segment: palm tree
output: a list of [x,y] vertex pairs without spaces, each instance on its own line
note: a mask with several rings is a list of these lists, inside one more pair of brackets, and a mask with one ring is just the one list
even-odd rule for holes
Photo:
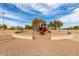
[[63,26],[63,22],[59,21],[57,21],[58,23],[58,27],[60,32],[61,27]]
[[54,27],[52,22],[51,22],[47,25],[48,27],[49,28]]
[[63,22],[59,21],[53,21],[55,22],[51,22],[47,25],[50,27],[54,27],[55,30],[59,29],[59,32],[62,25],[63,27]]
[[59,29],[59,32],[62,25],[63,27],[63,22],[59,21],[54,21],[53,24],[56,30]]

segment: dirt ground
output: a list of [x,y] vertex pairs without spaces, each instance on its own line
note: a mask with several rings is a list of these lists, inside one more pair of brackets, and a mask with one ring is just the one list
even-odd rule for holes
[[[32,40],[17,39],[13,37],[10,35],[0,35],[0,55],[3,56],[79,56],[79,41],[75,41],[66,39],[62,40],[49,40],[48,37],[49,34],[45,35],[41,36],[43,35],[35,34],[36,39]],[[56,32],[51,33],[54,34],[56,34]]]

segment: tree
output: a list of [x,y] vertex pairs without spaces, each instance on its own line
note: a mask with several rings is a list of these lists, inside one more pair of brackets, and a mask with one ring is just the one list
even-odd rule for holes
[[2,25],[0,23],[0,28],[2,28]]
[[12,26],[8,29],[13,30],[17,29],[13,26]]
[[61,27],[63,26],[63,22],[59,21],[57,21],[58,27],[60,32]]
[[29,25],[25,25],[25,29],[28,29]]
[[26,30],[31,29],[32,29],[30,25],[25,25],[25,29],[28,29]]
[[79,29],[79,26],[75,26],[72,28],[76,29]]
[[2,25],[1,24],[1,28],[5,27],[3,28],[6,29],[8,28],[6,24]]
[[17,25],[16,29],[22,31],[24,29],[22,27],[18,26]]
[[[47,25],[49,27],[47,28],[51,28],[54,27],[53,23],[51,22]],[[53,28],[53,29],[54,29],[55,28]]]
[[48,25],[48,27],[54,27],[55,30],[59,29],[59,32],[62,25],[63,27],[63,22],[59,21],[53,21],[55,22],[50,22]]

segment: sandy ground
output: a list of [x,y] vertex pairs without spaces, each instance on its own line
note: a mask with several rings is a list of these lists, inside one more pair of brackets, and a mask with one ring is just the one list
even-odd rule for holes
[[[0,55],[5,56],[79,56],[79,41],[69,40],[65,39],[67,40],[49,40],[48,38],[49,34],[43,35],[44,36],[37,34],[35,34],[36,39],[32,40],[26,40],[13,38],[10,34],[8,35],[0,35]],[[51,34],[55,35],[56,34],[61,34],[57,32],[54,32]]]

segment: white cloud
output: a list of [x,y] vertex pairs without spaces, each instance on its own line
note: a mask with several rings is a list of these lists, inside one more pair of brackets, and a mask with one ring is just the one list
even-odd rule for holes
[[[23,26],[24,28],[25,24],[18,22],[6,19],[4,19],[4,25],[5,23],[8,27],[15,26]],[[2,26],[3,22],[3,19],[1,17],[0,19],[0,23]]]
[[49,12],[50,11],[48,7],[44,6],[43,6],[40,4],[32,4],[32,8],[40,12],[44,15],[48,14]]
[[10,11],[5,11],[4,9],[0,9],[0,16],[3,16],[2,13],[3,12],[5,12],[5,15],[4,16],[10,18],[18,20],[21,18],[20,15],[18,15],[14,13],[8,12]]
[[70,23],[72,26],[75,25],[79,25],[79,8],[78,8],[74,10],[74,13],[66,16],[64,16],[59,19],[57,19],[67,24],[69,23],[69,19],[70,19]]
[[[59,6],[60,6],[60,4],[54,3],[45,3],[47,6],[42,5],[44,4],[34,3],[29,4],[31,3],[28,4],[24,4],[20,3],[22,4],[13,4],[25,11],[30,13],[30,9],[29,6],[33,8],[35,10],[40,12],[44,15],[48,15],[54,13],[52,11]],[[33,13],[32,11],[31,13]]]
[[29,10],[28,9],[28,4],[22,3],[15,3],[13,4],[25,11]]
[[[33,8],[38,11],[39,11],[44,15],[50,15],[54,13],[55,12],[57,11],[53,9],[56,9],[59,5],[60,7],[60,4],[54,3],[44,3],[48,6],[44,6],[41,4],[32,4],[32,8]],[[53,13],[53,11],[54,11],[54,12]]]
[[55,9],[56,8],[60,6],[62,4],[58,3],[46,3],[47,5]]

